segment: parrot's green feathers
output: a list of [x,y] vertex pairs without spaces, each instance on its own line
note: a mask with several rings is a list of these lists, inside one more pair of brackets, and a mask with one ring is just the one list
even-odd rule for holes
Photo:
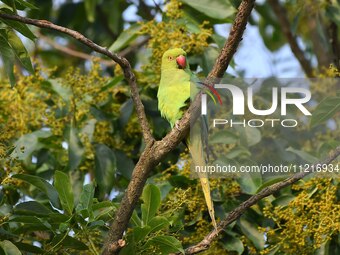
[[188,63],[185,62],[184,68],[178,64],[178,60],[182,57],[186,58],[186,52],[182,49],[176,48],[167,51],[163,54],[161,68],[161,78],[158,93],[158,106],[162,116],[167,119],[172,127],[173,127],[177,120],[181,118],[183,114],[183,110],[187,105],[188,101],[190,98],[190,84],[191,74]]
[[[197,78],[193,76],[189,68],[189,65],[186,59],[186,52],[180,48],[175,48],[167,51],[163,54],[161,66],[161,78],[158,93],[158,106],[162,116],[167,119],[172,128],[178,120],[182,118],[185,109],[190,101],[190,95],[191,83],[198,85],[199,83]],[[203,156],[203,147],[201,137],[202,130],[199,129],[191,140],[187,139],[187,144],[195,165],[204,166],[205,164],[205,160]],[[216,219],[215,221],[213,202],[210,193],[210,187],[206,172],[198,175],[199,176],[207,205],[212,222],[215,228],[217,228]],[[199,91],[196,86],[192,86],[193,91],[191,93],[194,97]],[[197,129],[198,125],[194,125]]]

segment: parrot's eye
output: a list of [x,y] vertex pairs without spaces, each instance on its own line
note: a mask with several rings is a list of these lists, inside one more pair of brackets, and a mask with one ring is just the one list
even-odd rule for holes
[[168,55],[168,60],[173,60],[174,58],[175,57],[169,56]]

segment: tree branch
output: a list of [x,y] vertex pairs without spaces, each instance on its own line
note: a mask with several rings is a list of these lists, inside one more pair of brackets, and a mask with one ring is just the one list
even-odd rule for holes
[[254,6],[255,0],[243,0],[240,5],[235,20],[233,24],[227,40],[218,57],[215,63],[213,68],[209,74],[207,79],[214,78],[222,78],[225,72],[228,67],[231,60],[236,51],[241,40],[248,21],[248,19]]
[[131,90],[132,97],[135,104],[138,118],[142,128],[143,136],[147,144],[153,143],[154,139],[151,134],[150,127],[145,114],[144,107],[142,103],[138,92],[138,88],[136,82],[136,78],[133,72],[130,64],[127,59],[116,54],[111,52],[106,48],[98,45],[80,33],[71,29],[66,28],[45,20],[40,20],[23,17],[21,16],[4,13],[0,11],[0,18],[13,20],[32,25],[42,28],[50,29],[61,32],[70,36],[74,38],[87,46],[93,50],[97,52],[107,56],[121,66],[124,72],[124,75],[130,86]]
[[242,203],[236,208],[229,213],[226,219],[222,220],[218,225],[217,229],[210,232],[202,241],[197,244],[190,247],[185,250],[185,254],[196,254],[203,251],[208,249],[211,243],[218,235],[221,232],[230,224],[236,220],[250,207],[258,202],[263,198],[273,194],[281,189],[290,185],[294,183],[308,175],[312,173],[311,169],[316,169],[317,164],[329,164],[340,155],[340,146],[333,151],[328,158],[321,162],[316,164],[312,167],[310,167],[303,172],[298,173],[280,182],[274,184],[265,188],[258,193],[252,196],[247,200]]
[[[131,86],[132,96],[136,105],[138,116],[142,126],[144,137],[146,141],[146,147],[137,163],[133,172],[132,177],[119,208],[116,213],[114,221],[108,234],[103,253],[105,255],[115,254],[122,246],[120,240],[127,227],[133,211],[140,196],[148,176],[152,168],[158,164],[165,155],[171,151],[188,135],[190,124],[190,116],[196,115],[199,111],[200,107],[200,101],[198,96],[196,98],[178,124],[177,128],[175,128],[160,141],[154,141],[151,134],[146,118],[143,105],[140,100],[135,77],[127,60],[116,54],[112,53],[106,49],[96,44],[78,32],[54,24],[48,21],[31,19],[0,12],[0,18],[10,19],[44,28],[52,29],[69,35],[88,46],[92,49],[109,57],[120,65],[124,71],[125,77]],[[208,78],[221,78],[226,70],[240,42],[249,17],[254,4],[255,0],[243,0],[240,6],[227,41],[222,50]]]
[[300,48],[297,42],[297,38],[296,37],[292,32],[290,23],[288,19],[287,12],[285,8],[281,6],[280,2],[277,0],[269,0],[268,2],[271,6],[280,24],[280,26],[283,32],[286,37],[292,51],[295,56],[299,62],[305,73],[308,77],[313,77],[313,69],[310,63],[306,58],[303,51]]
[[[38,35],[39,39],[41,39],[54,48],[66,54],[74,57],[79,58],[86,60],[92,60],[96,58],[95,56],[74,50],[68,47],[60,45],[53,40],[46,36],[41,34],[40,32],[36,32]],[[110,60],[99,58],[98,61],[106,66],[112,66],[116,64],[116,63]]]
[[[38,31],[36,32],[40,40],[41,39],[50,45],[54,48],[64,53],[74,57],[80,58],[85,60],[89,60],[98,59],[99,62],[104,65],[110,67],[110,66],[114,66],[116,63],[110,60],[99,58],[95,56],[78,51],[65,46],[63,46],[57,43],[52,39],[42,34]],[[124,57],[130,53],[134,51],[148,42],[149,38],[150,37],[146,37],[141,40],[131,45],[118,53],[121,57]]]

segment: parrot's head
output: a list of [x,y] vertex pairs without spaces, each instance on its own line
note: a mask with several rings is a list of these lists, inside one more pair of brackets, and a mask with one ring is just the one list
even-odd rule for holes
[[189,67],[186,59],[186,53],[183,49],[179,48],[173,48],[175,49],[170,49],[166,51],[163,55],[162,60],[162,67],[161,65],[162,70],[167,69],[173,69],[171,70],[180,69],[187,69],[185,68]]

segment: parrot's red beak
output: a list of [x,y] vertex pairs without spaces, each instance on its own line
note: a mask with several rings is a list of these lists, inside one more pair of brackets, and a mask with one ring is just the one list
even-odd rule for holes
[[179,68],[184,69],[186,68],[186,57],[182,55],[181,55],[177,57],[176,59],[177,65],[178,63]]

